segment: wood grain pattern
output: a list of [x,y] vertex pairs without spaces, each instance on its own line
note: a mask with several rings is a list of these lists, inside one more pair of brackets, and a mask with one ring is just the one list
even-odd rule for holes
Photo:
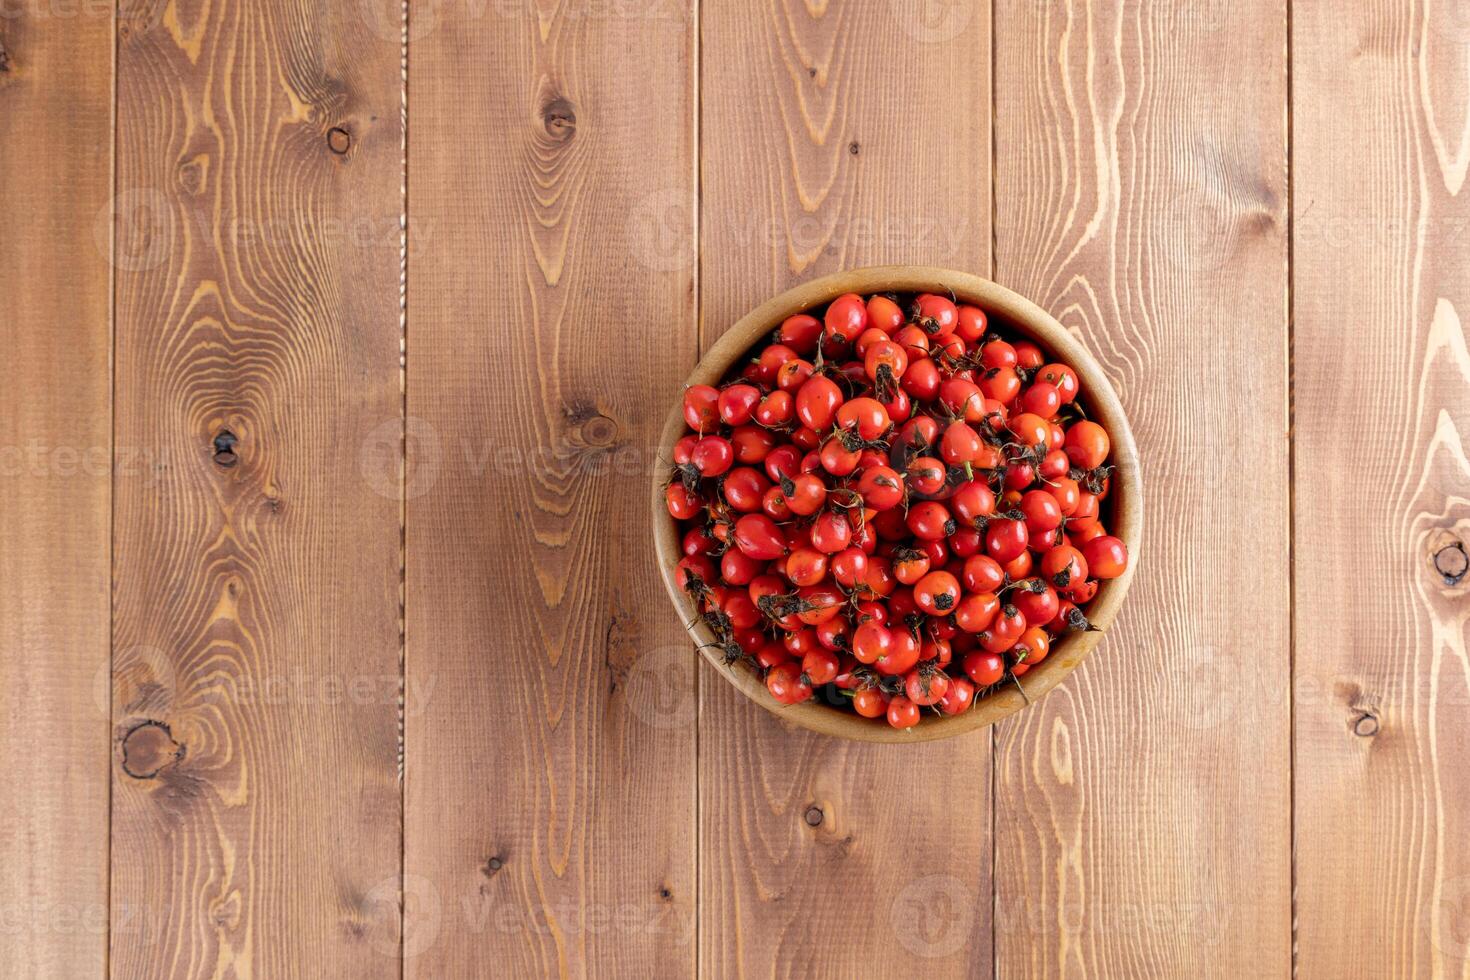
[[668,609],[653,561],[645,492],[667,400],[694,362],[694,18],[684,3],[453,5],[410,43],[410,233],[422,247],[409,260],[409,457],[414,479],[407,520],[407,684],[434,688],[433,711],[408,716],[406,864],[410,895],[405,943],[408,976],[681,976],[693,973],[695,916],[693,668],[696,656]]
[[1470,977],[1470,770],[1464,750],[1470,739],[1470,598],[1463,565],[1470,540],[1470,470],[1464,443],[1470,428],[1470,363],[1463,324],[1470,308],[1470,278],[1464,260],[1470,205],[1464,187],[1470,144],[1470,20],[1462,4],[1365,3],[1350,8],[1308,1],[1294,11],[1296,536],[1297,768],[1300,969],[1303,976]]
[[[707,4],[702,17],[702,337],[705,347],[749,309],[798,280],[842,268],[889,262],[924,263],[988,272],[990,235],[989,4],[981,0],[951,5],[772,2],[752,7]],[[985,733],[924,745],[862,745],[797,730],[749,702],[708,665],[701,665],[701,973],[710,976],[786,976],[991,975],[990,740]],[[944,845],[916,853],[903,845],[914,826],[944,827]]]
[[[0,9],[0,733],[14,800],[0,829],[0,974],[20,976],[1218,976],[1470,977],[1470,704],[1469,314],[1470,8],[1447,0],[1141,0],[837,0],[404,3],[400,0],[74,3],[23,0]],[[645,505],[660,422],[698,354],[757,302],[819,274],[878,262],[935,263],[994,277],[1046,307],[1091,348],[1118,388],[1142,452],[1149,519],[1137,577],[1112,634],[1058,690],[986,734],[921,745],[861,745],[800,731],[756,707],[696,657],[656,578]],[[400,248],[408,249],[407,335],[400,320]],[[937,847],[905,847],[914,826],[941,828]]]
[[38,5],[7,8],[0,22],[0,348],[0,627],[0,754],[5,759],[9,804],[0,831],[0,962],[9,976],[96,976],[104,970],[107,932],[108,600],[111,442],[109,226],[106,209],[111,190],[112,28],[110,15],[58,20]]
[[1291,967],[1287,371],[1287,262],[1285,6],[1278,2],[1097,5],[1068,1],[1001,0],[996,16],[996,278],[1048,308],[1088,343],[1119,391],[1139,441],[1148,493],[1144,546],[1130,598],[1108,638],[1062,689],[999,726],[996,783],[997,969],[1001,976],[1287,976]]
[[397,233],[400,210],[399,43],[380,34],[358,6],[268,0],[249,4],[124,4],[119,14],[116,426],[118,445],[143,449],[147,464],[137,477],[116,482],[112,969],[118,976],[398,976],[401,789],[397,780],[400,540],[397,462],[401,428]]

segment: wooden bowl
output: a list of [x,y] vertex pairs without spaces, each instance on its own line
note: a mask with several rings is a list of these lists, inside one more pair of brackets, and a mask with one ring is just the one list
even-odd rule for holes
[[[1065,634],[1056,641],[1048,657],[1017,682],[1003,687],[976,701],[970,710],[954,717],[926,713],[920,724],[905,732],[892,728],[882,719],[868,719],[814,700],[790,707],[778,704],[748,665],[724,665],[712,631],[704,624],[694,602],[676,584],[674,570],[681,556],[680,533],[665,504],[664,491],[669,475],[667,465],[657,467],[652,486],[653,525],[658,564],[674,608],[708,661],[748,698],[792,723],[825,734],[872,742],[926,741],[950,737],[985,727],[1017,711],[1055,687],[1084,660],[1114,620],[1139,561],[1142,519],[1142,491],[1136,444],[1122,406],[1099,365],[1078,340],[1036,304],[987,279],[958,271],[922,266],[883,266],[840,272],[803,283],[761,304],[729,329],[699,363],[685,383],[716,385],[788,316],[821,307],[845,292],[945,293],[980,307],[1001,327],[1036,341],[1047,353],[1076,369],[1080,380],[1080,400],[1089,415],[1111,434],[1111,463],[1117,467],[1109,500],[1112,532],[1127,544],[1131,560],[1123,576],[1101,582],[1098,594],[1085,611],[1098,631]],[[671,462],[674,444],[686,431],[681,402],[676,399],[660,438],[658,460]]]

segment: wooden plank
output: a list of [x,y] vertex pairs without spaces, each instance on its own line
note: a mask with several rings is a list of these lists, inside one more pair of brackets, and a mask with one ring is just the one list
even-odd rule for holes
[[996,174],[998,279],[1050,309],[1094,351],[1129,411],[1145,471],[1145,538],[1132,591],[1110,637],[1062,688],[1000,727],[996,765],[997,965],[1001,976],[1286,976],[1290,969],[1289,481],[1287,448],[1286,11],[1283,2],[1123,4],[1005,0],[997,5]]
[[[930,263],[988,274],[990,263],[990,10],[987,0],[946,4],[815,5],[777,0],[754,7],[708,4],[702,13],[702,330],[705,347],[749,308],[800,280],[841,268],[884,263]],[[701,968],[708,976],[991,976],[990,739],[986,733],[939,743],[881,746],[847,743],[792,728],[742,696],[712,668],[701,666]],[[943,828],[942,841],[912,837],[915,828]]]
[[5,352],[0,374],[0,572],[0,756],[6,760],[7,780],[19,795],[0,828],[0,961],[13,976],[98,976],[105,970],[107,919],[107,806],[110,482],[111,430],[109,229],[106,210],[111,192],[112,26],[110,10],[60,20],[38,4],[17,4],[0,19],[0,273],[0,348]]
[[1297,755],[1299,960],[1302,976],[1470,977],[1470,766],[1463,751],[1470,740],[1470,669],[1465,549],[1470,546],[1470,467],[1464,435],[1470,431],[1470,364],[1463,325],[1470,307],[1470,275],[1464,261],[1470,198],[1464,191],[1470,123],[1470,21],[1456,4],[1297,3],[1293,16],[1294,110]]
[[400,50],[396,30],[383,33],[359,6],[267,0],[252,4],[122,5],[118,33],[118,230],[116,398],[118,445],[144,449],[141,476],[116,483],[112,967],[118,976],[398,976],[401,789],[398,780],[400,504],[396,498],[401,425],[398,225],[401,211]]
[[694,19],[683,2],[637,5],[450,5],[410,43],[409,417],[413,492],[407,506],[407,677],[408,691],[433,688],[433,711],[409,714],[407,732],[407,968],[410,976],[680,976],[694,968],[694,654],[670,610],[654,565],[646,501],[653,451],[668,403],[694,362]]

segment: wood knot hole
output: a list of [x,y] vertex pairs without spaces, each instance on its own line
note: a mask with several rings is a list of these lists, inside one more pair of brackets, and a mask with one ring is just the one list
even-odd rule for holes
[[804,814],[804,820],[807,825],[813,827],[819,826],[824,821],[824,812],[820,806],[814,805],[810,805],[806,810]]
[[179,165],[177,173],[180,185],[187,194],[196,195],[200,193],[204,185],[204,168],[198,160],[192,160]]
[[587,445],[602,447],[611,445],[616,441],[618,434],[618,427],[616,422],[607,416],[598,413],[585,421],[582,426],[582,435]]
[[125,773],[134,779],[145,780],[155,778],[162,770],[180,760],[184,754],[184,746],[173,740],[169,726],[161,722],[149,720],[135,726],[127,732],[122,741],[122,767]]
[[542,107],[542,119],[545,130],[550,136],[559,141],[566,141],[574,135],[576,128],[576,116],[574,104],[562,97],[554,97]]
[[487,859],[482,868],[482,873],[488,878],[492,877],[504,868],[504,859],[498,855],[494,855]]
[[859,141],[853,141],[849,143],[848,150],[851,155],[859,155],[861,148]]
[[1363,711],[1354,721],[1352,728],[1353,733],[1357,736],[1367,738],[1375,736],[1380,731],[1380,724],[1376,715],[1369,711]]
[[1435,552],[1433,556],[1433,564],[1436,571],[1442,578],[1446,586],[1454,587],[1463,580],[1470,566],[1470,559],[1461,541],[1456,540]]
[[234,450],[239,440],[232,432],[226,429],[219,432],[213,439],[214,461],[219,466],[227,468],[235,466],[238,461],[238,457]]
[[600,411],[593,405],[587,402],[578,401],[570,405],[564,410],[567,423],[574,431],[574,438],[578,440],[585,446],[596,448],[606,448],[615,444],[619,436],[619,426],[615,420]]
[[328,146],[333,153],[339,155],[345,155],[351,147],[351,134],[343,127],[332,127],[327,134]]
[[661,900],[665,902],[669,902],[672,901],[673,895],[672,890],[665,884],[661,884],[658,889],[658,895]]

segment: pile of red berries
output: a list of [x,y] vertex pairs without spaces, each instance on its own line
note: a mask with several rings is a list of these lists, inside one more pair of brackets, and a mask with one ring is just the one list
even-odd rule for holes
[[683,414],[691,431],[676,443],[666,506],[683,531],[677,582],[694,599],[728,663],[744,662],[760,674],[776,701],[790,705],[814,698],[904,730],[918,723],[925,705],[947,715],[961,714],[991,689],[1021,676],[1046,657],[1057,634],[1091,628],[1083,610],[1102,580],[1122,575],[1128,550],[1101,522],[1111,480],[1109,434],[1082,411],[1077,372],[1048,358],[1035,343],[995,333],[983,310],[939,295],[847,294],[832,301],[821,315],[793,315],[719,387],[695,385],[684,391]]

